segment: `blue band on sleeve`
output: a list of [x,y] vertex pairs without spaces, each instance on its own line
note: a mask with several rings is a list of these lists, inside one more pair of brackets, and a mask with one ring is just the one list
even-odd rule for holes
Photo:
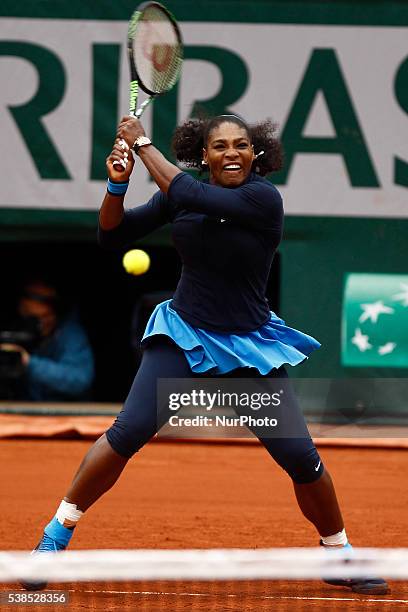
[[128,188],[129,182],[120,182],[122,183],[112,182],[108,177],[107,189],[108,193],[112,194],[113,195],[121,195],[125,194]]
[[60,524],[55,516],[50,522],[44,529],[45,534],[60,544],[66,546],[68,545],[73,534],[73,529],[67,528]]

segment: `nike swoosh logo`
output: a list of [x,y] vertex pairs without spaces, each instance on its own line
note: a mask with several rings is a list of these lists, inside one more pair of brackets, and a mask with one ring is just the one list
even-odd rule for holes
[[316,472],[318,471],[321,464],[321,462],[320,460],[318,464],[314,469]]

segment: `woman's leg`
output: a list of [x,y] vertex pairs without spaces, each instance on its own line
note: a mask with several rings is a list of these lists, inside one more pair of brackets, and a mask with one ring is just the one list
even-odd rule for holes
[[[159,378],[191,378],[191,372],[183,352],[177,346],[164,336],[160,336],[145,349],[141,364],[123,408],[112,426],[93,446],[83,460],[65,497],[61,503],[54,518],[46,525],[42,538],[36,548],[38,552],[53,552],[66,548],[71,538],[76,524],[83,512],[113,486],[131,456],[147,442],[169,418],[169,406],[158,411],[157,398],[157,382]],[[23,582],[22,584],[27,590],[39,590],[45,588],[46,582]]]
[[[343,546],[347,543],[343,520],[330,475],[324,467],[311,438],[295,395],[283,367],[271,372],[267,378],[258,383],[263,392],[279,393],[281,400],[279,406],[257,411],[256,418],[267,416],[277,418],[277,428],[257,427],[250,427],[271,455],[282,468],[286,470],[292,479],[297,500],[303,515],[314,524],[326,547]],[[389,592],[388,584],[382,579],[377,577],[349,579],[326,578],[325,582],[338,586],[345,586],[357,593],[369,595],[383,595]],[[253,381],[255,387],[257,381]]]
[[113,486],[119,477],[122,471],[128,462],[128,458],[120,455],[113,450],[106,437],[106,432],[95,442],[84,458],[64,498],[65,502],[75,504],[80,511],[84,512],[100,497]]
[[141,364],[123,408],[110,429],[100,437],[87,454],[82,462],[64,499],[68,502],[74,504],[83,512],[113,486],[130,458],[135,453],[151,439],[168,419],[168,409],[158,410],[157,383],[158,378],[190,378],[192,374],[183,352],[171,341],[163,335],[152,341],[144,351]]
[[305,518],[314,524],[318,532],[323,538],[329,536],[339,533],[344,529],[344,524],[332,480],[328,471],[324,469],[323,473],[318,480],[310,483],[300,484],[293,481],[293,484],[298,504]]
[[[253,382],[254,392],[258,391],[270,394],[279,394],[280,402],[278,406],[268,406],[255,412],[247,408],[245,413],[259,419],[269,416],[277,420],[277,426],[250,427],[273,458],[291,477],[299,506],[304,516],[313,523],[321,537],[326,537],[341,532],[344,527],[343,521],[332,481],[328,472],[324,467],[310,435],[298,402],[284,368],[282,367],[277,370],[273,370],[267,377],[254,377]],[[245,374],[240,371],[240,376]]]

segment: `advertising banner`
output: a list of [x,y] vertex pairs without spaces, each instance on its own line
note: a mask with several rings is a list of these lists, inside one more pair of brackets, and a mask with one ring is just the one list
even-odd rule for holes
[[[202,108],[211,113],[236,112],[252,123],[269,117],[278,122],[286,153],[285,169],[272,178],[282,192],[288,215],[408,218],[408,28],[394,24],[374,25],[303,23],[279,23],[265,22],[207,21],[205,13],[180,22],[185,42],[185,62],[179,87],[154,103],[142,119],[148,134],[163,152],[169,155],[171,134],[176,125]],[[0,208],[49,209],[76,211],[97,210],[105,189],[105,159],[113,142],[117,121],[126,111],[128,103],[128,71],[125,47],[127,19],[60,18],[0,16],[0,87],[1,179]],[[127,203],[144,203],[156,189],[142,166],[137,163]]]

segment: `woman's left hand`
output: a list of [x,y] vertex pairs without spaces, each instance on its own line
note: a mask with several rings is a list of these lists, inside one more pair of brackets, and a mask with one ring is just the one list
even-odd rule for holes
[[145,132],[140,120],[132,116],[126,116],[122,118],[117,131],[117,137],[125,140],[129,147],[132,148],[135,142],[135,140],[141,136],[145,136]]

